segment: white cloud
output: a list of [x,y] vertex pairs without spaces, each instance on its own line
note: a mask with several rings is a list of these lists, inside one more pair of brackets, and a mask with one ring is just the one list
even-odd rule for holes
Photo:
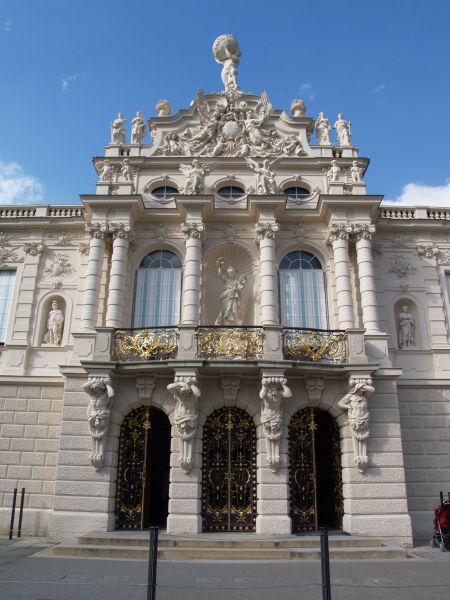
[[316,92],[313,92],[313,87],[311,83],[302,83],[299,87],[299,94],[302,95],[306,96],[307,99],[312,101],[316,96]]
[[396,205],[407,206],[419,205],[419,206],[450,207],[450,179],[446,179],[444,185],[433,186],[429,186],[419,183],[410,183],[405,185],[400,195],[394,199],[384,199],[383,204],[390,204],[395,203]]
[[75,74],[67,76],[60,81],[60,91],[64,93],[68,90],[71,82],[75,81],[79,78],[79,74]]
[[0,161],[0,204],[20,204],[32,202],[37,202],[43,199],[44,187],[39,180],[32,176],[26,174],[18,163],[14,162],[6,162]]
[[2,30],[6,32],[10,32],[11,30],[12,25],[12,21],[10,20],[6,21],[3,24]]
[[386,84],[383,83],[379,85],[372,90],[372,94],[376,94],[380,92],[386,88]]

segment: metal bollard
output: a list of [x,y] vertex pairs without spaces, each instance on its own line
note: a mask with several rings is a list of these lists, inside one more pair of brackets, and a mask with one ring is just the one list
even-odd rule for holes
[[148,574],[147,595],[147,600],[155,600],[156,594],[156,585],[157,563],[158,539],[159,527],[150,527],[149,554]]
[[321,527],[320,530],[321,561],[322,581],[322,596],[323,600],[331,600],[330,566],[329,557],[329,550],[328,529]]
[[13,500],[13,504],[12,508],[10,525],[9,534],[9,540],[12,540],[15,516],[16,503],[17,499],[17,488],[14,488]]
[[21,493],[21,498],[19,515],[18,532],[17,537],[21,539],[22,522],[23,516],[24,500],[25,492],[25,488],[22,488]]

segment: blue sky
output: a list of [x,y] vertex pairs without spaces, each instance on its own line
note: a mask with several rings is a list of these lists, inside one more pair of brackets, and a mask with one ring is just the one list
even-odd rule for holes
[[379,193],[403,203],[450,204],[450,2],[446,0],[309,1],[219,0],[126,1],[107,0],[3,0],[0,6],[1,133],[0,138],[0,203],[78,203],[80,193],[94,193],[96,177],[90,157],[101,154],[109,136],[109,121],[121,110],[129,119],[140,109],[147,118],[155,113],[154,105],[161,98],[168,98],[175,110],[188,106],[199,86],[210,92],[221,89],[220,68],[214,61],[210,48],[217,34],[232,33],[238,37],[243,55],[239,71],[240,86],[246,91],[258,93],[265,88],[274,106],[288,111],[292,98],[303,97],[312,116],[323,110],[333,123],[338,111],[352,121],[353,141],[372,160],[367,176],[369,193]]

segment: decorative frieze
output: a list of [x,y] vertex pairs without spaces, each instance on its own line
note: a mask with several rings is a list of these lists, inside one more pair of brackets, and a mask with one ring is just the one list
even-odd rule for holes
[[26,255],[27,254],[33,256],[40,256],[44,252],[46,247],[44,243],[42,242],[28,242],[26,243],[25,243],[23,248]]
[[429,259],[437,257],[438,253],[439,253],[439,249],[437,245],[433,243],[424,243],[422,244],[418,244],[416,247],[417,254],[422,258],[427,258]]
[[44,272],[50,276],[54,282],[54,287],[58,289],[62,287],[62,280],[65,276],[70,275],[73,271],[69,255],[59,252],[57,252],[53,260],[48,267],[44,269]]
[[7,235],[3,233],[0,233],[0,266],[1,266],[9,262],[22,262],[24,258],[20,258],[10,242],[12,237]]
[[401,254],[397,254],[392,257],[391,261],[391,265],[388,271],[395,274],[400,278],[405,278],[408,276],[417,272],[417,267],[411,264],[407,256]]

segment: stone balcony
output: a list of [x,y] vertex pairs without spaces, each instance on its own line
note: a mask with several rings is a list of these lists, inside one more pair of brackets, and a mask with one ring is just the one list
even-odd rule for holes
[[200,366],[208,364],[212,366],[237,363],[281,364],[286,368],[309,368],[317,366],[324,368],[341,368],[347,365],[365,364],[369,362],[366,356],[364,330],[331,330],[284,328],[278,326],[258,327],[232,327],[179,325],[178,327],[165,327],[134,329],[97,328],[95,332],[74,334],[80,363],[87,366],[91,363],[115,364],[119,367],[153,365],[162,367],[171,365],[175,367],[183,363]]

